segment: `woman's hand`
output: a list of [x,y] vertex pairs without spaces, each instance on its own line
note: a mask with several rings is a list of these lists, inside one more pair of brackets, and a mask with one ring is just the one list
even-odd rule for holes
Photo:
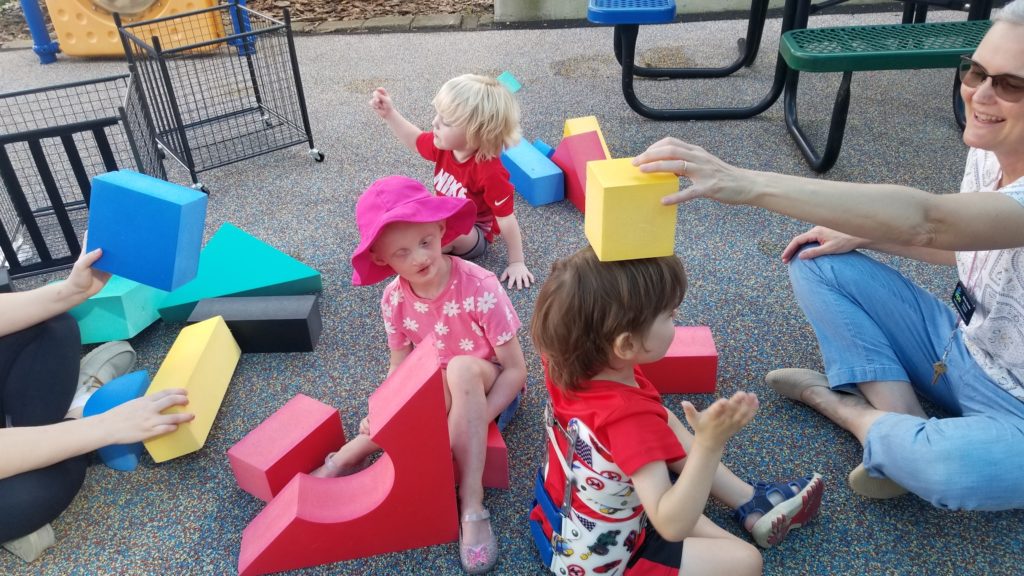
[[110,273],[94,269],[93,265],[102,255],[102,249],[98,248],[89,252],[85,251],[88,234],[86,233],[82,240],[82,252],[74,264],[71,272],[66,280],[66,285],[74,292],[82,295],[83,301],[99,292],[111,277]]
[[644,173],[667,172],[688,178],[692,182],[691,186],[677,193],[666,196],[661,200],[663,204],[676,204],[696,198],[707,198],[728,204],[741,204],[748,203],[753,182],[749,172],[730,165],[719,159],[698,146],[669,137],[652,144],[646,151],[634,158],[633,163]]
[[720,398],[703,411],[697,411],[693,404],[687,401],[682,402],[685,417],[694,432],[694,442],[703,444],[710,447],[720,448],[752,419],[759,406],[757,395],[741,391],[735,393],[730,399]]
[[130,444],[175,431],[180,424],[193,420],[195,414],[183,412],[166,414],[161,413],[172,406],[184,406],[188,404],[187,391],[183,389],[168,389],[129,401],[94,417],[98,419],[105,425],[112,444]]
[[867,242],[865,239],[849,235],[821,226],[816,226],[807,231],[794,237],[784,249],[781,256],[784,263],[789,263],[802,246],[809,243],[818,243],[818,246],[808,248],[799,253],[799,259],[810,259],[829,254],[842,254],[866,246]]

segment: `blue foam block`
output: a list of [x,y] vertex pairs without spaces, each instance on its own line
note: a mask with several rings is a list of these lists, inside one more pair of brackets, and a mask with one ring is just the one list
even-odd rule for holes
[[93,178],[90,204],[88,244],[87,249],[103,248],[103,255],[94,266],[98,269],[165,291],[172,291],[193,279],[196,275],[205,224],[207,196],[199,191],[128,170],[100,174]]
[[506,86],[510,92],[515,93],[521,89],[521,84],[510,72],[506,71],[497,76],[496,80]]
[[[147,372],[143,370],[130,373],[110,381],[97,390],[89,399],[83,409],[83,418],[103,413],[131,400],[141,397],[150,386],[150,379]],[[100,448],[98,452],[103,462],[110,468],[121,471],[133,471],[136,467],[144,445],[140,442],[130,444],[111,445]]]
[[503,152],[501,156],[502,163],[509,172],[511,181],[517,190],[530,205],[537,206],[552,203],[564,199],[564,176],[562,170],[547,157],[526,140],[522,140],[518,145]]
[[540,139],[536,139],[532,144],[534,147],[548,158],[550,158],[554,153],[554,148],[553,148]]

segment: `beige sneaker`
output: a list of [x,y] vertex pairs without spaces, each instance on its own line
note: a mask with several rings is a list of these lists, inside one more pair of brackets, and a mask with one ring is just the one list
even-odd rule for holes
[[3,543],[3,547],[26,562],[32,562],[39,558],[43,553],[47,549],[55,544],[55,540],[54,533],[50,524],[46,524],[41,528],[25,536]]
[[854,492],[862,496],[873,499],[888,499],[900,496],[908,493],[908,490],[888,478],[878,478],[870,476],[863,464],[860,464],[852,470],[848,477],[848,481],[851,488]]
[[87,354],[81,361],[78,388],[68,411],[83,407],[91,395],[100,387],[110,381],[131,371],[135,365],[137,358],[135,351],[127,341],[115,341],[102,344]]

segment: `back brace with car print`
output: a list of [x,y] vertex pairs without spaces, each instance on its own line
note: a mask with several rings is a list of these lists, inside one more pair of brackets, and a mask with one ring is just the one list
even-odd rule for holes
[[[564,430],[554,418],[550,405],[545,409],[545,425],[551,449],[557,456],[566,478],[563,500],[559,508],[544,487],[546,465],[538,471],[535,486],[534,509],[539,509],[552,529],[549,539],[540,520],[531,518],[530,526],[536,546],[543,561],[556,576],[619,575],[624,573],[631,555],[638,545],[645,516],[640,508],[640,501],[630,480],[610,458],[610,454],[596,439],[588,427],[577,419],[571,419]],[[566,454],[562,454],[555,435],[560,433],[566,440]],[[580,507],[585,514],[581,514],[575,507]]]

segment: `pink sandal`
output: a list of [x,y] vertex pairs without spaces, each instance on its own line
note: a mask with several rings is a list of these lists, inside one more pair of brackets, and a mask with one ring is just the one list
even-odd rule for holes
[[[492,529],[488,524],[489,538],[481,544],[474,546],[469,546],[464,543],[460,524],[459,548],[461,566],[467,574],[483,574],[492,570],[498,561],[498,549],[497,542]],[[485,509],[481,512],[466,514],[462,517],[461,522],[470,522],[487,521],[490,517],[489,511]]]

